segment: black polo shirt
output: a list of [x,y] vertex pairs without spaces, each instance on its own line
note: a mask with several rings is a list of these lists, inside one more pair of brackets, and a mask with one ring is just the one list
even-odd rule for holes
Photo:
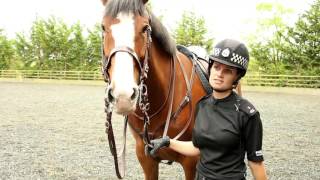
[[244,160],[246,154],[249,161],[263,161],[262,148],[262,125],[259,113],[248,101],[238,96],[236,93],[232,92],[229,96],[223,99],[216,99],[211,95],[205,97],[198,102],[195,114],[195,123],[192,140],[194,145],[200,149],[200,160],[197,165],[197,171],[201,174],[211,179],[224,179],[222,180],[244,179],[246,172],[246,166]]

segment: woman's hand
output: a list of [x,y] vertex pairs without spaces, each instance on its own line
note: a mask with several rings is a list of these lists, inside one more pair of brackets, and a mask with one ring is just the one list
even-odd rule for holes
[[151,147],[150,151],[150,155],[153,157],[155,157],[155,155],[159,149],[161,149],[163,147],[169,147],[170,143],[170,138],[167,136],[165,136],[165,137],[157,139],[151,140],[151,145],[154,147]]

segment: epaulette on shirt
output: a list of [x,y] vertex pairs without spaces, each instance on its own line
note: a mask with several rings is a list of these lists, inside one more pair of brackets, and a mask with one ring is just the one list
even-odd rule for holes
[[247,100],[245,99],[241,99],[240,102],[239,109],[247,114],[247,115],[252,116],[257,112],[256,108]]
[[200,99],[198,102],[198,103],[205,99],[207,99],[207,98],[212,96],[212,94],[207,94],[209,95],[206,95],[201,98]]

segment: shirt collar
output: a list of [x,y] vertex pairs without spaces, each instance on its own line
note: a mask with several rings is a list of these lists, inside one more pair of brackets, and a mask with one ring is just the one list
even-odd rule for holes
[[212,102],[214,104],[221,102],[227,102],[231,100],[232,100],[235,95],[235,93],[233,90],[229,95],[224,98],[220,99],[217,99],[213,96],[210,97],[210,102]]

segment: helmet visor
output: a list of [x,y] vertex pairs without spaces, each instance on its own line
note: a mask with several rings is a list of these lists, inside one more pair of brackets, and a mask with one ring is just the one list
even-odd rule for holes
[[232,63],[228,61],[219,59],[220,58],[213,57],[211,56],[210,58],[212,61],[216,61],[222,64],[223,64],[237,68],[242,69],[243,69],[243,67],[239,65]]

